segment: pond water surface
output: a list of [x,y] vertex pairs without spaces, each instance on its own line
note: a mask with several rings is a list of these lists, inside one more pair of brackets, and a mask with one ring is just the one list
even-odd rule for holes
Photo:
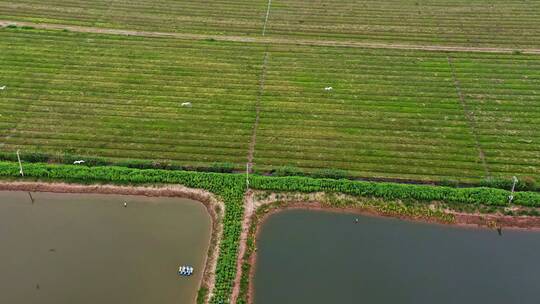
[[291,210],[272,215],[264,224],[257,244],[257,262],[255,274],[255,304],[292,303],[361,303],[374,304],[434,303],[441,304],[490,303],[506,303],[535,304],[540,303],[540,232],[530,232],[503,230],[502,237],[492,230],[462,228],[409,222],[396,219],[371,217],[315,211]]
[[[35,200],[32,204],[27,192],[0,192],[0,303],[27,304],[39,303],[44,304],[102,303],[106,304],[189,303],[194,303],[206,256],[211,232],[211,219],[203,205],[199,202],[176,198],[158,198],[114,195],[31,193]],[[177,275],[177,267],[184,264],[192,265],[195,269],[195,275],[186,279]],[[126,201],[129,207],[122,207]]]

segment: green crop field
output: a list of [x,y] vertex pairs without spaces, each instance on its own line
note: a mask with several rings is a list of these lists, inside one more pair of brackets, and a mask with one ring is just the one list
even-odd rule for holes
[[[454,45],[465,46],[503,46],[513,48],[540,48],[540,2],[523,0],[508,1],[504,0],[451,0],[447,1],[433,0],[393,0],[389,1],[371,0],[309,0],[273,0],[267,30],[270,36],[278,37],[341,40],[393,43]],[[145,1],[138,0],[130,1],[96,0],[91,1],[73,0],[68,1],[50,0],[39,1],[31,0],[8,1],[0,0],[0,19],[138,30],[170,32],[239,35],[257,35],[261,32],[266,15],[267,1],[249,1],[245,0],[225,1],[179,1],[167,0]]]
[[[538,90],[540,86],[540,56],[467,53],[451,53],[343,48],[274,46],[270,50],[264,94],[262,101],[255,160],[260,169],[268,170],[285,164],[303,168],[336,168],[348,170],[357,176],[396,177],[419,179],[477,179],[492,176],[506,176],[517,173],[534,176],[540,176],[540,108]],[[454,72],[459,83],[455,83]],[[458,89],[463,97],[461,102]]]
[[[60,32],[2,29],[0,34],[0,85],[7,88],[0,92],[0,149],[7,151],[15,150],[94,155],[112,158],[151,159],[166,159],[192,165],[203,165],[215,162],[245,163],[255,115],[254,107],[263,49],[256,45],[155,39]],[[192,103],[190,107],[180,105],[186,102]]]
[[171,0],[144,1],[140,0],[125,1],[103,0],[50,0],[38,1],[32,0],[10,1],[0,0],[0,19],[73,25],[152,31],[238,35],[246,35],[259,34],[263,25],[267,4],[266,0],[236,0],[232,1],[190,0],[175,1]]
[[[357,177],[401,178],[420,180],[455,179],[473,181],[492,176],[530,175],[540,177],[540,110],[537,90],[540,86],[540,56],[363,49],[355,48],[282,46],[268,46],[268,55],[254,158],[255,169],[270,171],[285,165],[297,167],[309,173],[324,168],[342,169]],[[260,83],[265,46],[253,43],[245,44],[210,41],[184,41],[175,39],[130,37],[37,30],[3,29],[0,33],[0,81],[8,88],[0,93],[0,145],[3,151],[17,150],[97,156],[113,159],[148,159],[190,166],[206,166],[218,162],[229,162],[242,169],[247,159]],[[190,102],[192,107],[181,107],[183,102]]]
[[[302,0],[244,1],[78,1],[0,1],[0,20],[24,21],[37,23],[91,26],[93,33],[40,29],[0,28],[0,85],[8,88],[0,92],[0,153],[17,151],[104,158],[113,162],[151,161],[193,168],[205,168],[214,164],[232,164],[236,170],[243,170],[248,162],[263,173],[290,166],[312,174],[324,169],[343,169],[349,176],[425,180],[445,180],[478,181],[489,177],[530,176],[540,178],[540,55],[523,54],[516,49],[540,47],[540,4],[528,1],[408,1],[306,1]],[[102,28],[212,35],[217,39],[128,36],[100,33]],[[393,43],[402,49],[315,46],[334,42]],[[459,52],[407,50],[407,45],[462,46]],[[265,27],[265,40],[220,41],[219,35],[261,37]],[[465,52],[467,46],[491,47],[491,53]],[[295,45],[297,38],[315,45]]]
[[434,44],[476,46],[540,47],[540,2],[521,0],[512,1],[502,0],[386,0],[346,0],[274,0],[272,4],[272,14],[268,26],[268,32],[275,36],[307,37],[311,39],[337,39],[360,40],[390,43],[421,44]]

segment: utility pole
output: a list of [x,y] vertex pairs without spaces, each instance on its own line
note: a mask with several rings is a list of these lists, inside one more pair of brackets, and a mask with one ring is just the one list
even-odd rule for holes
[[510,196],[509,197],[509,203],[512,203],[513,198],[514,198],[513,194],[514,194],[516,183],[517,185],[518,180],[516,176],[513,176],[512,181],[513,179],[513,183]]
[[19,164],[20,169],[20,173],[23,178],[24,176],[24,174],[21,161],[19,151],[18,149],[17,152],[16,152]]

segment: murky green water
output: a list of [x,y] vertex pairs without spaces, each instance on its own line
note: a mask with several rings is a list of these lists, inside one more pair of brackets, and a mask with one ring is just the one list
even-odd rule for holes
[[[264,225],[258,243],[258,258],[255,276],[255,304],[292,303],[315,303],[419,304],[514,303],[527,304],[540,303],[540,233],[503,230],[502,237],[492,230],[470,229],[406,222],[397,219],[362,217],[354,215],[309,211],[291,210],[271,216]],[[355,224],[354,218],[359,218],[359,223]]]
[[[203,205],[194,201],[175,198],[153,198],[136,196],[33,193],[35,200],[33,205],[26,192],[0,192],[0,303],[25,304],[81,304],[194,303],[208,247],[211,231],[211,220]],[[182,278],[177,275],[178,265],[191,264],[195,269],[195,275],[189,278]],[[123,202],[129,203],[127,208],[123,208]]]

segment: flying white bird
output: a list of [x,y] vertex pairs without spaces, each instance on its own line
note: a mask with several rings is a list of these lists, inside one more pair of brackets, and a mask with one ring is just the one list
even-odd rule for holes
[[325,91],[329,91],[333,90],[333,87],[325,87],[324,89]]
[[81,164],[86,162],[83,160],[76,160],[78,161],[74,161],[73,164]]
[[4,86],[2,86],[1,85],[0,90],[4,90],[6,88],[5,84]]
[[183,107],[191,107],[192,106],[191,102],[185,102],[180,105]]

